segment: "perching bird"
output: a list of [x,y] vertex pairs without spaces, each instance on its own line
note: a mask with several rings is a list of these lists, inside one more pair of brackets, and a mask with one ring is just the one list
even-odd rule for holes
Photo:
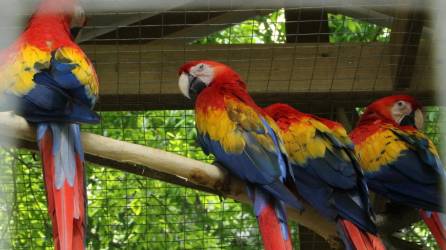
[[280,129],[280,135],[284,142],[294,176],[294,184],[299,195],[325,217],[330,220],[336,222],[339,235],[343,241],[346,249],[386,249],[377,235],[377,230],[371,218],[372,215],[368,197],[368,192],[362,172],[355,159],[353,151],[353,146],[345,130],[339,123],[308,114],[303,113],[286,104],[273,104],[264,109],[267,114],[275,120]]
[[85,249],[86,229],[86,196],[83,165],[84,159],[81,141],[79,122],[94,123],[99,122],[99,117],[92,111],[98,92],[98,80],[92,64],[83,52],[74,41],[74,36],[79,30],[79,26],[84,25],[85,19],[82,9],[76,0],[44,0],[39,4],[37,9],[30,19],[26,29],[14,43],[0,55],[1,61],[0,70],[1,110],[14,110],[30,122],[37,126],[37,138],[42,160],[49,215],[52,221],[55,249],[68,250]]
[[431,231],[441,249],[446,249],[446,239],[444,214],[438,213],[446,211],[442,206],[444,191],[445,171],[434,145],[425,134],[420,131],[423,125],[423,116],[420,105],[413,97],[404,95],[396,95],[382,98],[369,105],[361,117],[357,126],[350,135],[355,145],[356,154],[363,168],[368,185],[371,190],[389,199],[393,202],[406,205],[420,209],[420,214]]
[[179,88],[185,96],[195,101],[196,125],[198,141],[205,152],[213,154],[218,162],[232,174],[247,182],[248,188],[248,193],[254,204],[254,211],[257,217],[264,245],[266,250],[292,249],[288,227],[283,202],[297,209],[302,209],[301,204],[292,192],[288,190],[283,183],[290,173],[281,142],[276,133],[277,129],[276,125],[254,102],[248,94],[244,83],[236,72],[224,64],[212,61],[193,61],[185,64],[179,69]]

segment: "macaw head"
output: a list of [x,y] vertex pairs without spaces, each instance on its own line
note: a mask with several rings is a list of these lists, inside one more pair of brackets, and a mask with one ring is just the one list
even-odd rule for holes
[[81,29],[86,25],[86,19],[85,12],[81,5],[79,0],[43,0],[39,5],[37,10],[33,15],[32,19],[39,17],[56,16],[61,17],[64,22],[69,25],[71,36],[75,39],[79,33]]
[[424,121],[423,116],[421,109],[422,107],[413,97],[405,95],[394,95],[382,98],[375,101],[367,107],[364,113],[360,119],[360,123],[365,122],[372,122],[378,119],[401,126],[412,126],[418,129],[422,129]]
[[195,99],[201,91],[208,87],[219,87],[227,85],[235,84],[244,89],[246,89],[245,84],[240,80],[240,76],[228,66],[219,62],[204,60],[199,61],[190,61],[179,68],[179,88],[183,95],[190,99]]

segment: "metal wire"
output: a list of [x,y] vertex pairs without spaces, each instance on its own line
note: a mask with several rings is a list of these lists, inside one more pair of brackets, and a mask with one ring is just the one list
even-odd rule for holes
[[[433,90],[430,42],[424,38],[418,50],[417,36],[429,36],[428,31],[419,28],[419,22],[430,23],[425,16],[402,15],[394,5],[382,3],[379,7],[364,4],[355,9],[345,5],[330,4],[323,7],[282,8],[238,8],[235,2],[228,8],[213,9],[209,1],[207,7],[199,9],[190,8],[186,5],[165,11],[131,11],[94,13],[89,16],[90,23],[82,33],[89,38],[81,44],[97,69],[101,85],[101,95],[97,110],[101,112],[102,122],[97,125],[83,126],[83,130],[122,140],[158,148],[208,162],[212,162],[212,157],[206,156],[195,142],[195,131],[191,106],[180,95],[176,85],[177,67],[189,59],[211,59],[226,62],[241,74],[254,98],[262,106],[275,101],[287,102],[304,111],[334,119],[340,118],[338,112],[341,108],[352,125],[358,117],[356,108],[365,106],[375,98],[400,89],[395,83],[401,84],[427,105],[436,104],[429,92]],[[220,197],[99,166],[88,163],[89,230],[88,249],[261,249],[260,238],[251,208]],[[0,249],[52,249],[51,224],[47,214],[41,168],[33,153],[23,150],[1,150],[1,193],[0,238]],[[291,229],[296,249],[322,249],[328,245],[312,233],[293,224]],[[427,132],[438,146],[446,138],[440,138],[437,127],[445,122],[439,108],[430,106],[427,110],[427,122],[433,124]],[[412,235],[413,231],[407,230],[404,237],[418,242],[421,237]],[[397,23],[406,24],[406,29],[399,27]],[[315,11],[315,17],[306,16]]]

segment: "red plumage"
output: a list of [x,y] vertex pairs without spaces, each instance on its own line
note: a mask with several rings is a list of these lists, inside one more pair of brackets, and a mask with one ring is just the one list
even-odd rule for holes
[[48,210],[53,226],[53,235],[54,245],[56,250],[80,250],[84,249],[86,232],[85,188],[84,177],[83,163],[77,154],[76,158],[76,175],[74,184],[72,187],[65,181],[61,189],[57,189],[54,178],[55,174],[55,163],[53,151],[53,138],[51,129],[48,129],[39,143],[41,155],[47,198]]
[[258,222],[259,229],[262,236],[263,243],[265,250],[279,250],[277,249],[291,250],[293,249],[291,239],[290,233],[287,240],[279,240],[282,234],[281,230],[281,226],[277,217],[274,209],[271,204],[267,204],[263,209],[261,213],[257,218]]
[[440,217],[441,215],[437,212],[427,212],[423,210],[420,210],[420,215],[423,220],[431,232],[441,250],[446,250],[446,230],[444,224],[441,219]]
[[349,221],[347,220],[340,220],[339,222],[341,225],[343,231],[344,231],[351,242],[355,249],[360,250],[384,250],[386,249],[381,240],[376,236],[372,234],[365,232],[361,230],[355,225]]

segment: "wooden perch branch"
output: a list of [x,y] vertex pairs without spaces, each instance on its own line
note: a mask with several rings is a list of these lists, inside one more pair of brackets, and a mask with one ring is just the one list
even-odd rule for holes
[[[177,184],[195,188],[212,193],[222,195],[244,203],[250,203],[245,191],[245,184],[239,180],[233,177],[228,175],[218,167],[161,150],[117,140],[89,133],[82,133],[82,139],[87,159],[105,166],[136,174],[155,178]],[[35,129],[26,122],[23,118],[7,112],[0,112],[0,136],[3,137],[16,139],[20,142],[19,146],[23,146],[28,148],[32,148],[35,141]],[[311,207],[306,206],[304,212],[300,213],[294,209],[288,208],[288,214],[290,219],[296,221],[320,235],[325,239],[334,244],[338,244],[338,239],[336,233],[334,223],[329,222],[323,218],[315,211]]]

